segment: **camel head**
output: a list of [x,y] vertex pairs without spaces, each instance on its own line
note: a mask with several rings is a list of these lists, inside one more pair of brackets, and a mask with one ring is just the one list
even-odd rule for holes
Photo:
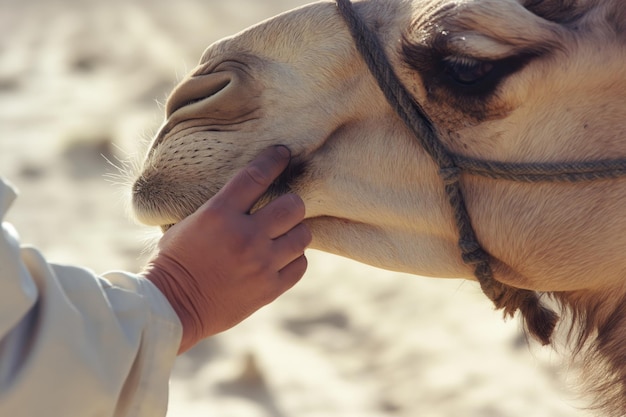
[[[388,104],[361,57],[334,2],[318,2],[278,16],[209,46],[195,69],[176,88],[167,101],[165,121],[150,148],[132,191],[136,216],[144,223],[165,228],[189,215],[250,160],[270,145],[285,144],[293,151],[291,166],[266,195],[265,202],[283,192],[297,192],[305,201],[314,247],[384,268],[427,276],[472,278],[472,268],[463,263],[457,244],[458,234],[437,167]],[[621,0],[366,0],[353,3],[357,12],[379,36],[398,77],[434,123],[438,135],[452,153],[481,159],[505,162],[574,162],[626,157],[626,11]],[[607,299],[589,326],[600,325],[626,300],[626,179],[615,179],[571,184],[555,183],[529,184],[464,175],[461,180],[468,210],[481,245],[491,255],[495,278],[509,286],[564,295],[572,307]]]

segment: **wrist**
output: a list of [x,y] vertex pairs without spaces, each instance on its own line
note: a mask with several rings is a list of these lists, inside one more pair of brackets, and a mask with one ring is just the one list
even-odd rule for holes
[[[202,337],[201,326],[199,322],[199,318],[189,294],[193,293],[192,289],[184,289],[177,277],[186,272],[182,271],[177,271],[181,273],[172,273],[172,267],[173,262],[168,262],[167,269],[154,261],[147,265],[142,275],[158,288],[168,301],[181,322],[182,328],[182,337],[178,354],[184,353],[196,344]],[[173,268],[175,270],[181,268]]]

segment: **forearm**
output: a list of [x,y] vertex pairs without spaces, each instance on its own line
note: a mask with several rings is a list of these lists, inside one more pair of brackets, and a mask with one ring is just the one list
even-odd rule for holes
[[[16,234],[5,224],[0,230],[0,415],[23,416],[85,416],[90,415],[113,416],[153,416],[166,414],[168,376],[180,341],[180,323],[166,300],[151,283],[140,277],[123,273],[108,274],[104,280],[83,269],[51,265],[34,249],[20,247]],[[11,191],[0,183],[0,220],[12,199]]]

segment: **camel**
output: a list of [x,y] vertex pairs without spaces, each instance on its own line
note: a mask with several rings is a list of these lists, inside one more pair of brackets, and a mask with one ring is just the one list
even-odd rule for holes
[[[132,189],[134,210],[139,221],[166,229],[188,215],[213,195],[233,174],[269,145],[286,144],[293,153],[291,165],[266,195],[261,205],[283,192],[295,192],[305,200],[308,224],[313,234],[312,247],[386,269],[430,277],[476,279],[472,265],[465,263],[458,246],[459,234],[439,168],[387,100],[358,50],[346,23],[334,2],[323,1],[292,10],[209,46],[197,67],[174,89],[166,104],[166,120],[154,139]],[[588,162],[626,158],[626,9],[621,0],[362,0],[353,3],[354,11],[378,37],[397,77],[431,122],[437,137],[452,155],[506,163],[543,163]],[[555,308],[562,319],[557,334],[564,334],[574,358],[582,359],[586,383],[595,400],[594,406],[608,416],[626,416],[626,200],[626,180],[621,176],[590,181],[529,183],[460,172],[458,181],[476,238],[488,257],[495,282],[537,297],[528,315]],[[551,323],[540,341],[553,343]],[[541,315],[526,320],[537,323],[557,317]]]

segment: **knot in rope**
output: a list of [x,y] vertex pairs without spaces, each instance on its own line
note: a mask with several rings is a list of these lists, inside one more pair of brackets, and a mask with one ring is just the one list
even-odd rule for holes
[[457,166],[442,168],[439,170],[439,174],[445,185],[451,185],[459,181],[461,176],[461,171]]
[[489,258],[488,254],[484,251],[478,242],[474,241],[466,241],[460,240],[459,245],[464,263],[471,265],[475,265],[484,262],[488,262]]

